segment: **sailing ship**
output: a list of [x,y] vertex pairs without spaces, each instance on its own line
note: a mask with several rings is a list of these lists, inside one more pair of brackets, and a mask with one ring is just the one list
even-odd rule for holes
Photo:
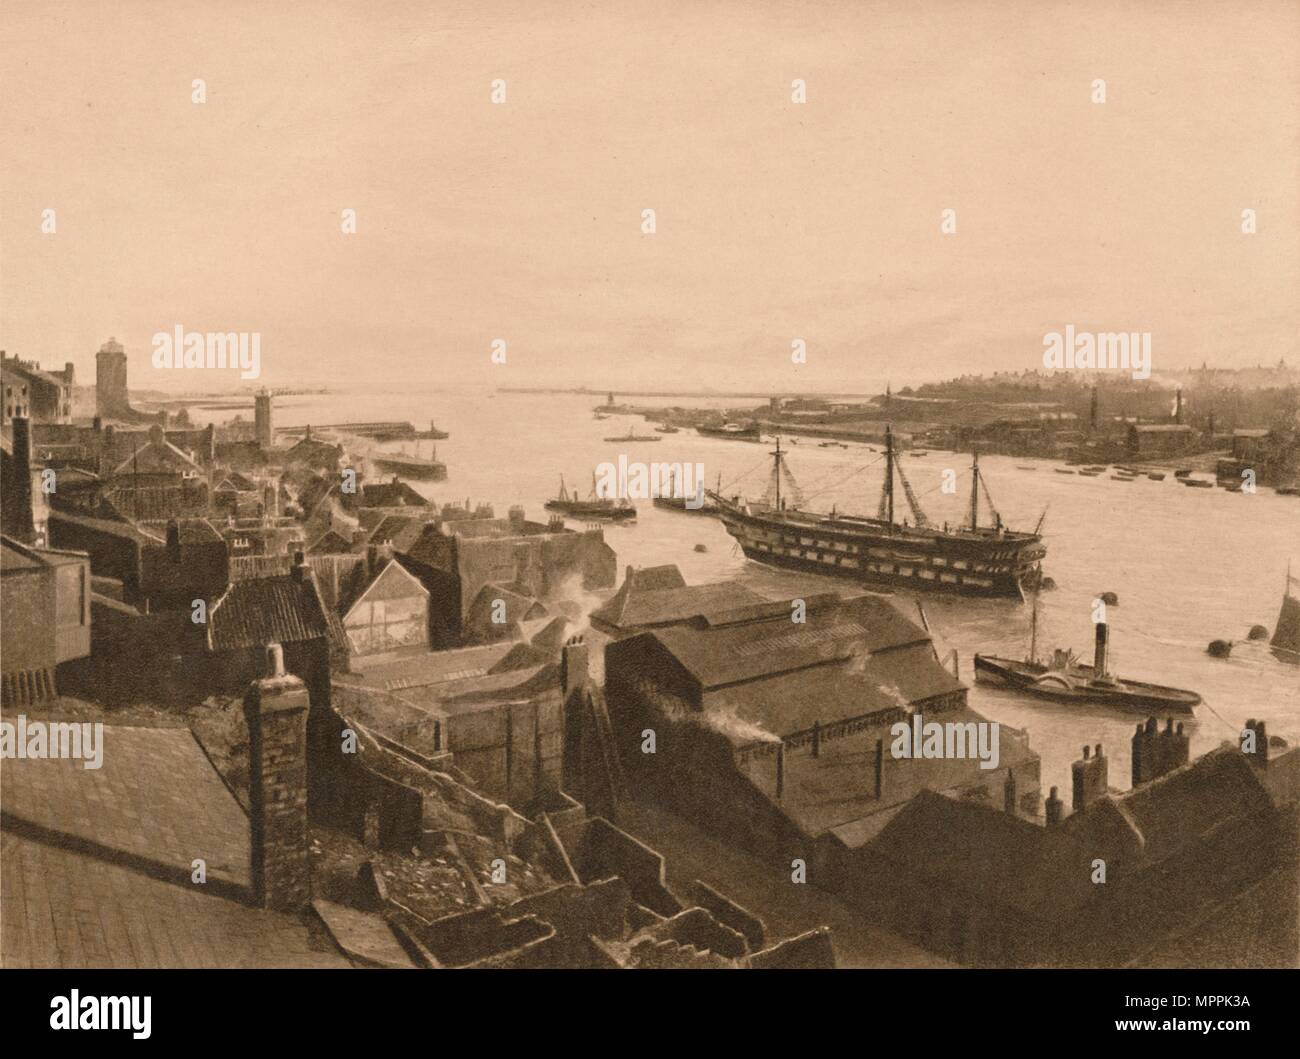
[[[1038,583],[1046,550],[1040,534],[1042,519],[1033,533],[1008,531],[994,508],[980,474],[977,454],[974,459],[969,523],[955,528],[933,526],[920,506],[896,456],[892,429],[886,428],[886,472],[877,517],[802,511],[803,499],[786,463],[778,436],[767,494],[761,502],[714,495],[723,524],[748,558],[765,564],[867,582],[976,595],[1023,598],[1023,590]],[[900,480],[916,524],[895,518],[895,472]],[[979,526],[979,498],[982,491],[994,516],[993,526]]]
[[1292,594],[1292,589],[1300,585],[1300,578],[1294,577],[1288,565],[1286,585],[1281,607],[1270,646],[1276,657],[1283,662],[1300,665],[1300,598]]
[[559,492],[556,498],[546,501],[544,507],[548,510],[557,511],[574,518],[595,519],[618,521],[636,518],[636,507],[626,500],[597,496],[594,475],[592,489],[588,499],[580,499],[575,491],[572,495],[566,488],[563,477],[561,475]]
[[709,426],[701,425],[696,427],[697,433],[702,436],[723,438],[753,442],[761,442],[761,437],[758,424],[751,424],[747,426],[732,422],[726,422],[719,426]]
[[1079,661],[1072,650],[1057,648],[1049,664],[1037,661],[1037,597],[1035,593],[1029,657],[1022,661],[977,653],[974,658],[976,681],[1012,688],[1037,697],[1088,705],[1118,706],[1145,712],[1152,711],[1191,713],[1202,698],[1196,692],[1116,677],[1108,671],[1108,624],[1103,622],[1096,623],[1094,659],[1091,665]]

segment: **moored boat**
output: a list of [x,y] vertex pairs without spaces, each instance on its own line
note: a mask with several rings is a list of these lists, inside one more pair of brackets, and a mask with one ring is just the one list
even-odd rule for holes
[[702,436],[761,443],[761,435],[757,424],[750,424],[746,426],[732,422],[726,422],[719,426],[696,426],[696,432]]
[[569,494],[561,475],[559,492],[557,497],[545,502],[545,508],[576,518],[619,521],[636,518],[636,507],[628,501],[605,497],[597,497],[594,480],[592,491],[588,499],[580,499],[576,493]]
[[[895,454],[892,430],[886,428],[885,475],[877,517],[806,511],[778,440],[768,489],[761,502],[714,494],[724,526],[748,558],[768,565],[866,582],[962,594],[1023,598],[1023,590],[1039,580],[1045,549],[1038,527],[1033,533],[1008,530],[995,510],[979,471],[978,456],[974,457],[969,521],[957,527],[934,527],[919,505]],[[894,473],[898,476],[915,523],[895,519]],[[979,525],[979,506],[982,492],[994,517],[993,526]]]
[[621,436],[605,437],[603,440],[610,443],[655,443],[660,442],[663,438],[652,435],[638,435],[635,430],[635,427],[631,427],[627,435]]

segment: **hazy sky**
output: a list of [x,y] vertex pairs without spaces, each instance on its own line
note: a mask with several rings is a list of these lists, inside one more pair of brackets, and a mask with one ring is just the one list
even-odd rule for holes
[[[212,389],[234,381],[210,372],[157,372],[149,365],[151,335],[175,329],[261,332],[263,380],[275,385],[342,383],[369,374],[382,386],[575,383],[815,389],[965,372],[1041,366],[1043,333],[1058,329],[1151,331],[1154,367],[1300,360],[1300,3],[813,2],[471,3],[60,2],[6,0],[0,10],[0,347],[58,365],[73,359],[84,382],[93,378],[94,351],[112,334],[127,344],[133,388]],[[791,364],[791,339],[807,341],[808,364]],[[341,233],[341,210],[357,210],[357,234]],[[942,210],[956,210],[957,234],[940,234]],[[506,366],[488,359],[495,338],[507,341]],[[1241,234],[1245,208],[1257,210],[1258,233]],[[642,234],[642,209],[656,210],[657,232]],[[807,82],[807,103],[791,102],[793,79]],[[56,233],[42,234],[42,210],[56,210]],[[492,80],[506,80],[506,103],[491,102]],[[1106,80],[1106,103],[1091,101],[1096,78]],[[202,78],[208,101],[192,102],[192,81]]]

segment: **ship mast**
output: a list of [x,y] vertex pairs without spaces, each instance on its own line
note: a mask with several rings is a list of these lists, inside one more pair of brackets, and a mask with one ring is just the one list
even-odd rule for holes
[[775,498],[775,505],[777,512],[781,512],[781,500],[780,496],[781,476],[781,466],[782,454],[780,444],[780,435],[776,436],[776,449],[772,454],[774,458]]
[[1030,652],[1028,661],[1032,664],[1037,664],[1036,650],[1039,594],[1036,587],[1034,593],[1032,602]]
[[977,530],[978,508],[978,498],[980,483],[980,475],[977,450],[973,450],[971,502],[970,517],[970,528],[973,533]]
[[894,522],[894,490],[893,486],[894,468],[894,450],[892,430],[891,425],[887,424],[885,437],[886,447],[886,466],[885,487],[886,515],[888,523],[892,528]]

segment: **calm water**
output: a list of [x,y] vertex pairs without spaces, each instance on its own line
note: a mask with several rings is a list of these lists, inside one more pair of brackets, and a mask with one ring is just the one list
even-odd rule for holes
[[[1300,742],[1300,668],[1275,661],[1264,645],[1239,643],[1230,660],[1211,659],[1204,650],[1212,638],[1243,638],[1252,623],[1274,626],[1289,558],[1300,572],[1300,498],[1187,489],[1172,479],[1123,483],[1055,474],[1053,464],[1016,457],[981,457],[981,469],[1006,524],[1030,530],[1047,507],[1045,570],[1060,586],[1040,599],[1039,651],[1067,645],[1090,659],[1092,647],[1091,601],[1100,591],[1115,591],[1120,601],[1110,612],[1113,669],[1123,676],[1194,689],[1205,698],[1190,726],[1194,755],[1234,736],[1248,717],[1266,717],[1270,733]],[[703,463],[707,482],[756,496],[765,488],[770,446],[700,438],[686,429],[655,444],[607,444],[601,438],[653,429],[638,417],[592,418],[596,397],[398,393],[377,395],[281,398],[274,413],[278,425],[386,419],[409,420],[424,429],[432,418],[452,436],[436,446],[450,473],[446,483],[412,483],[438,502],[487,499],[501,516],[512,503],[524,503],[530,518],[544,518],[542,503],[556,492],[560,474],[586,491],[596,464],[626,455],[629,460]],[[770,570],[746,560],[716,520],[656,509],[644,500],[635,525],[607,527],[606,539],[617,552],[620,566],[677,563],[688,583],[737,578],[761,593],[787,597],[818,590],[852,591],[848,582]],[[1128,787],[1130,737],[1136,717],[1115,711],[1091,711],[1019,698],[1011,693],[973,686],[972,704],[991,719],[1025,729],[1043,759],[1043,783],[1069,790],[1069,765],[1084,743],[1105,743],[1114,786]],[[972,683],[971,658],[976,651],[1022,656],[1027,652],[1030,606],[1014,602],[967,600],[926,595],[924,608],[942,655],[958,650],[963,680]],[[874,514],[883,478],[883,461],[863,446],[825,449],[807,438],[792,446],[788,465],[815,508]],[[969,456],[933,451],[927,457],[903,457],[902,465],[932,522],[961,521],[969,503]],[[941,493],[942,472],[949,467],[958,472],[958,493]],[[644,404],[723,404],[716,402],[655,399]],[[915,615],[914,596],[897,595],[898,604]]]

